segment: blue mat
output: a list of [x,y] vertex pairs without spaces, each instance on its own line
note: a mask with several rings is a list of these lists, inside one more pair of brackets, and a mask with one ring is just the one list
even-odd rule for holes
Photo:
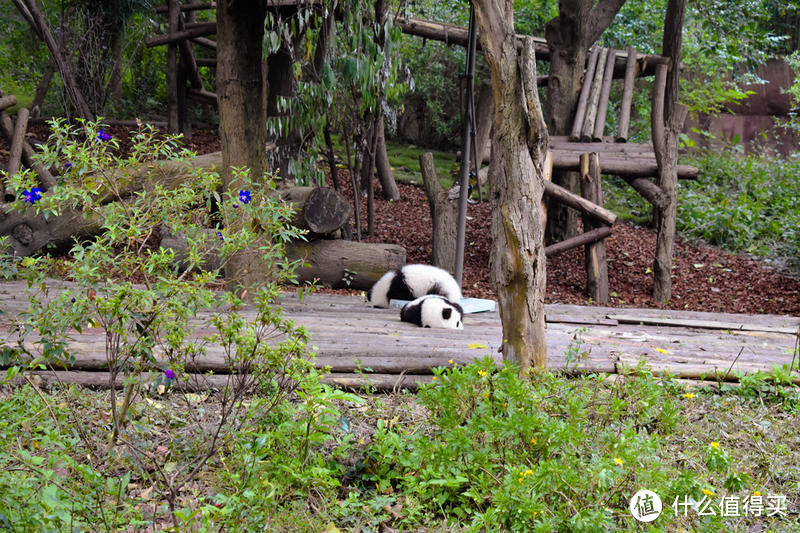
[[[475,298],[463,298],[457,303],[462,307],[464,314],[468,314],[484,312],[493,312],[496,307],[496,303],[494,300]],[[390,302],[390,307],[395,308],[401,308],[409,301],[403,300],[398,300],[392,299]]]

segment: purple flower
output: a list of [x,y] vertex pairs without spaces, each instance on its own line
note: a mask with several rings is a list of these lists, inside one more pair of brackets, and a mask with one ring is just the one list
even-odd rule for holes
[[232,208],[238,208],[238,205],[235,201],[232,206],[234,207]]
[[241,190],[239,193],[239,200],[240,200],[242,204],[248,204],[251,200],[251,194],[249,190]]
[[23,193],[24,200],[29,203],[34,204],[42,197],[42,190],[38,187],[34,187],[29,190],[24,190]]
[[72,163],[68,161],[68,162],[65,163],[64,166],[65,169],[68,170],[72,168]]
[[97,142],[102,141],[106,141],[111,139],[111,136],[103,131],[102,127],[99,131],[97,139],[96,143]]
[[220,241],[224,241],[223,235],[222,232],[218,231],[217,230],[216,234],[218,237]]
[[175,372],[171,369],[166,369],[164,373],[165,378],[168,380],[172,380],[176,379],[176,377]]

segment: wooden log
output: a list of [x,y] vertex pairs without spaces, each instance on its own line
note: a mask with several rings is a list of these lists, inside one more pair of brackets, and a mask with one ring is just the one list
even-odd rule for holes
[[608,48],[601,48],[590,91],[587,105],[586,116],[581,131],[580,141],[585,142],[591,142],[594,132],[594,126],[597,116],[600,94],[602,86],[608,52]]
[[614,230],[609,226],[601,226],[599,227],[582,233],[574,237],[546,247],[545,252],[548,257],[556,255],[570,250],[588,244],[604,239],[610,236]]
[[198,67],[203,67],[216,68],[217,62],[216,63],[216,58],[197,58],[196,61]]
[[654,206],[660,209],[664,209],[667,205],[668,200],[666,196],[659,186],[649,179],[643,177],[619,176],[625,181],[650,203]]
[[207,22],[203,23],[197,23],[197,26],[181,31],[177,31],[145,39],[145,43],[147,47],[159,46],[171,43],[176,43],[183,40],[192,39],[214,34],[216,33],[216,22]]
[[552,199],[556,200],[610,226],[616,222],[617,218],[616,214],[581,197],[549,181],[545,181],[544,188],[544,193]]
[[385,272],[402,267],[406,261],[406,253],[403,247],[391,244],[369,243],[340,240],[318,240],[307,242],[293,242],[286,246],[287,258],[291,260],[301,260],[309,265],[298,269],[297,273],[301,282],[317,280],[334,288],[346,288],[365,290],[371,287]]
[[[604,304],[608,302],[609,297],[608,274],[604,242],[601,238],[585,245],[586,295],[597,303]],[[581,191],[584,198],[599,206],[603,204],[599,158],[597,153],[581,155]],[[591,217],[584,214],[583,221],[585,231],[590,231],[599,227]]]
[[[415,17],[399,17],[394,19],[394,25],[400,28],[402,33],[444,42],[448,44],[454,44],[464,47],[468,46],[469,34],[467,27],[427,20]],[[536,59],[548,60],[550,56],[550,51],[545,38],[517,35],[517,48],[521,48],[521,41],[523,37],[533,39]],[[481,50],[480,38],[477,43],[477,50]]]
[[[190,40],[196,44],[215,51],[217,50],[217,44],[214,40],[203,37],[195,37]],[[202,58],[197,59],[199,65],[203,66],[216,66],[216,59]],[[208,62],[213,60],[213,65],[206,64],[202,62]]]
[[[420,374],[330,373],[319,377],[322,383],[345,389],[359,389],[367,387],[383,391],[418,390],[420,385],[432,382],[432,374],[424,375]],[[34,385],[47,389],[61,385],[73,384],[94,389],[109,389],[110,380],[109,373],[101,371],[60,371],[31,371],[25,373]],[[233,379],[241,379],[241,374],[196,374],[190,373],[180,375],[178,380],[172,382],[170,390],[184,392],[202,392],[210,390],[222,390]],[[136,377],[146,386],[149,382],[155,390],[161,372],[154,372],[152,376],[144,373]],[[124,385],[125,376],[118,374],[115,385],[119,388]],[[10,382],[15,385],[23,385],[28,382],[20,376]]]
[[217,107],[218,105],[218,99],[216,93],[211,92],[206,90],[202,90],[191,87],[187,90],[188,96],[201,102]]
[[456,263],[456,236],[458,205],[458,196],[450,197],[449,191],[443,189],[436,173],[433,156],[430,152],[424,152],[419,158],[424,187],[430,209],[433,229],[432,248],[432,264],[450,272],[454,272]]
[[608,55],[604,71],[604,76],[598,106],[594,130],[592,137],[592,141],[601,141],[605,127],[611,86],[613,79],[613,72],[615,55],[615,51],[611,50]]
[[629,46],[627,50],[627,59],[621,105],[618,132],[616,138],[617,142],[627,142],[629,134],[629,130],[632,102],[634,83],[638,64],[637,61],[637,51],[635,47]]
[[567,140],[579,140],[585,116],[588,103],[589,95],[595,72],[600,51],[600,48],[595,46],[591,51],[587,63],[584,79],[579,98],[572,129],[570,134]]
[[10,95],[6,96],[0,97],[0,111],[4,111],[4,110],[17,104],[17,100],[15,95]]
[[[35,157],[35,151],[28,142],[23,140],[22,147],[22,161],[25,165],[34,170],[38,177],[40,186],[44,191],[49,190],[55,183],[55,179],[46,167],[37,161]],[[4,112],[0,111],[0,129],[4,137],[11,143],[14,135],[14,125],[12,119]]]
[[[179,7],[181,11],[188,11],[207,10],[216,9],[216,2],[212,2],[208,3],[183,4]],[[155,11],[160,14],[164,14],[168,12],[168,6],[156,6]]]
[[[27,127],[29,115],[29,110],[26,108],[20,108],[17,113],[9,154],[9,160],[7,170],[9,178],[14,175],[19,171]],[[1,186],[0,191],[5,192]]]
[[198,66],[194,56],[191,44],[188,40],[181,40],[178,44],[183,65],[186,70],[186,74],[192,88],[198,90],[203,91],[204,89],[203,82],[198,70]]
[[94,120],[94,115],[89,108],[85,100],[76,83],[69,63],[65,61],[61,53],[61,49],[53,37],[48,26],[36,4],[36,0],[25,0],[25,3],[35,24],[37,32],[41,35],[58,67],[60,73],[71,102],[74,105],[78,115],[86,120]]
[[[628,154],[621,156],[611,156],[607,154],[600,153],[600,161],[602,173],[636,177],[654,177],[658,175],[658,165],[654,159],[632,157]],[[579,155],[575,152],[570,151],[552,150],[554,168],[568,170],[580,170]],[[699,172],[698,168],[688,165],[677,165],[677,171],[679,179],[697,179]]]
[[278,193],[282,199],[294,205],[295,213],[291,221],[294,226],[308,230],[314,234],[321,235],[331,234],[348,223],[351,213],[351,208],[347,199],[335,189],[327,187],[292,187],[279,190]]
[[621,154],[629,155],[633,157],[655,158],[652,145],[647,143],[626,143],[604,142],[563,142],[559,140],[555,141],[550,140],[550,150],[565,152],[575,152],[579,154],[586,153],[597,152],[601,154],[608,154],[608,158]]

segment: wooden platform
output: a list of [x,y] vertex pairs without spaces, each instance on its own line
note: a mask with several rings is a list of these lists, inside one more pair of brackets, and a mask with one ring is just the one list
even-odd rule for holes
[[[728,314],[576,306],[552,304],[546,306],[548,354],[551,367],[583,372],[621,373],[644,359],[654,371],[674,373],[684,378],[734,380],[736,373],[768,372],[776,365],[792,365],[800,317]],[[467,364],[487,356],[501,362],[502,330],[498,312],[467,315],[464,320],[465,329],[460,331],[423,329],[400,321],[397,309],[371,309],[361,297],[323,294],[309,295],[301,303],[294,294],[285,294],[280,301],[287,315],[309,330],[317,367],[331,367],[331,382],[353,385],[364,381],[352,372],[363,368],[381,388],[390,388],[394,384],[405,386],[430,380],[432,367]],[[105,363],[103,330],[87,327],[82,334],[74,334],[71,346],[75,359],[74,370],[103,372]],[[6,314],[0,316],[0,339],[12,340],[9,327],[13,316],[28,307],[22,283],[0,283],[0,307]],[[210,347],[202,369],[226,372],[221,350]],[[197,333],[208,332],[202,316],[196,320]],[[246,316],[254,311],[245,309]]]

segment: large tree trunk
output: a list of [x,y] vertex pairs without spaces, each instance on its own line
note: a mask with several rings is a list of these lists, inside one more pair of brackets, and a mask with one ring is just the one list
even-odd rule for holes
[[[221,2],[217,8],[217,92],[219,99],[220,133],[223,155],[222,176],[224,187],[235,195],[241,185],[234,181],[231,166],[243,166],[249,168],[253,179],[261,179],[266,169],[265,141],[266,133],[266,103],[262,56],[262,45],[267,4],[260,2]],[[257,248],[239,253],[231,261],[226,271],[229,288],[246,287],[263,282],[267,273]]]
[[[548,130],[551,135],[569,135],[583,79],[588,49],[611,23],[625,0],[601,0],[593,6],[594,0],[559,1],[559,16],[549,21],[546,26],[546,39],[551,52],[545,110]],[[548,208],[546,238],[548,243],[558,242],[577,235],[577,213],[555,202],[551,202]],[[574,193],[578,193],[579,173],[559,170],[553,173],[552,182]]]
[[542,115],[537,92],[534,44],[530,38],[524,40],[522,55],[518,54],[513,26],[513,1],[475,0],[474,4],[482,48],[490,68],[494,98],[493,155],[490,167],[490,194],[492,205],[492,234],[491,271],[498,298],[504,341],[502,349],[504,360],[515,361],[523,373],[531,367],[545,367],[547,363],[544,314],[545,285],[544,216],[542,208],[548,135]]
[[[659,64],[656,76],[656,88],[662,81],[660,76],[666,76],[660,89],[663,92],[653,99],[654,108],[652,118],[653,142],[659,169],[659,174],[656,181],[666,200],[666,205],[663,209],[653,208],[657,232],[656,252],[653,269],[654,277],[653,297],[658,302],[665,302],[671,299],[671,275],[675,233],[677,202],[677,166],[678,136],[686,116],[686,108],[678,104],[682,31],[686,0],[669,0],[665,17],[662,53],[671,59],[669,72],[664,72],[667,68]],[[661,99],[661,105],[656,105],[657,97]]]

